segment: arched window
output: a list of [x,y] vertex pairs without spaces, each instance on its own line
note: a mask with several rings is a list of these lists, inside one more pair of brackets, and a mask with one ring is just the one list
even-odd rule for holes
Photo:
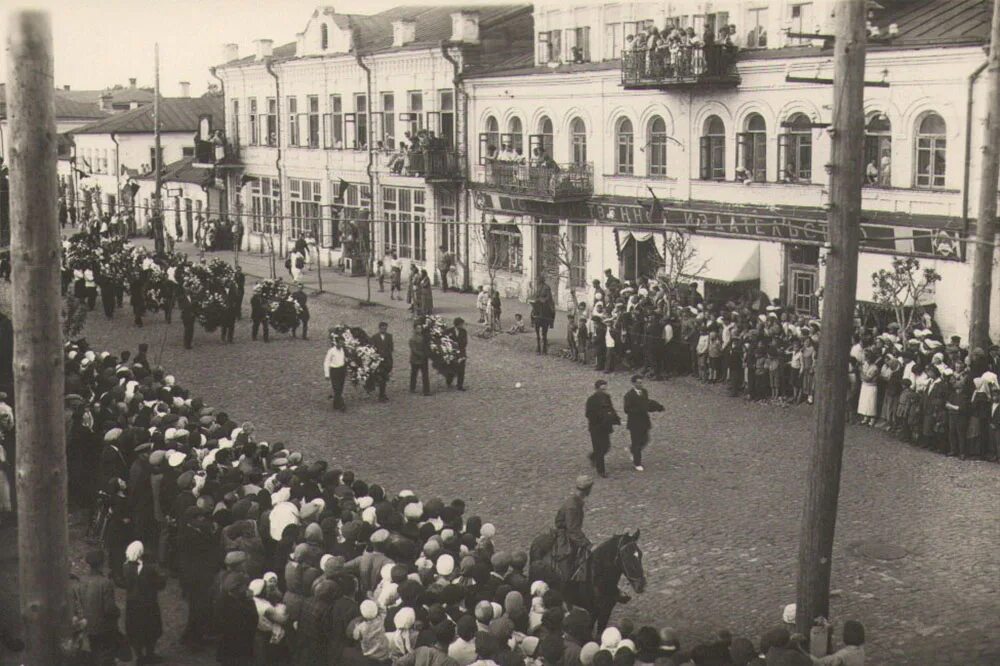
[[757,182],[766,182],[766,122],[760,114],[752,113],[744,121],[744,131],[737,135],[737,163],[740,171],[737,175],[737,180]]
[[866,122],[865,131],[864,157],[865,169],[865,184],[871,186],[880,186],[887,187],[891,185],[891,123],[885,114],[877,112],[871,115]]
[[329,31],[327,23],[322,23],[320,27],[321,45],[321,50],[327,50],[329,42]]
[[779,136],[779,181],[793,183],[811,183],[812,161],[812,124],[810,120],[805,114],[797,113],[792,116],[784,123],[785,133]]
[[577,117],[572,120],[570,125],[571,141],[571,152],[573,164],[582,165],[587,164],[587,133],[585,123],[581,118]]
[[[551,158],[553,157],[553,123],[549,117],[545,116],[539,121],[538,128],[538,134],[530,137],[530,157],[533,159],[539,158],[543,154]],[[536,147],[540,152],[536,156]]]
[[918,125],[916,151],[917,149],[915,186],[919,188],[945,188],[946,160],[946,124],[942,117],[936,113],[929,113],[922,118]]
[[665,177],[667,173],[667,136],[665,120],[661,117],[655,116],[650,120],[648,128],[647,151],[647,169],[649,177]]
[[520,118],[514,116],[508,122],[507,133],[501,137],[501,143],[509,147],[509,149],[518,155],[523,156],[524,152],[523,131],[523,126]]
[[484,132],[480,133],[480,163],[483,164],[489,159],[493,159],[497,157],[500,146],[500,138],[499,125],[497,119],[493,116],[488,116],[485,121]]
[[700,138],[701,165],[700,178],[704,180],[725,180],[725,126],[723,122],[718,116],[712,115],[706,119],[703,129],[703,134]]
[[632,175],[634,172],[634,141],[633,126],[631,120],[627,118],[623,118],[618,121],[616,129],[616,173],[623,175]]

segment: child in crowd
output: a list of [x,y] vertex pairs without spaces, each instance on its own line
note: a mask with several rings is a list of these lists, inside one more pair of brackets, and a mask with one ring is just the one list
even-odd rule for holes
[[782,360],[782,353],[780,349],[776,344],[772,344],[768,349],[767,362],[767,366],[770,389],[770,397],[772,401],[779,401],[781,397],[781,382]]
[[514,323],[507,333],[511,334],[526,333],[526,328],[523,319],[522,315],[517,312],[514,316]]
[[721,337],[717,331],[713,331],[709,334],[707,351],[708,361],[708,378],[709,382],[714,383],[720,380],[723,376],[722,363],[722,341]]
[[791,349],[791,355],[789,363],[789,378],[793,391],[792,400],[793,404],[798,404],[802,401],[803,387],[802,379],[803,359],[802,342],[798,339],[793,339]]
[[912,381],[907,378],[901,380],[901,391],[898,397],[893,421],[901,439],[905,442],[911,443],[914,432],[919,432],[920,418],[920,398],[913,388]]
[[708,356],[709,336],[708,327],[702,327],[698,338],[696,347],[698,374],[699,378],[703,381],[708,381]]
[[589,322],[589,317],[587,313],[587,307],[585,303],[578,303],[577,308],[576,331],[576,346],[578,355],[577,360],[585,364],[588,363]]
[[487,323],[487,313],[489,306],[489,294],[483,285],[480,285],[478,291],[476,302],[479,313],[479,319],[478,323],[483,324]]
[[578,359],[577,339],[577,324],[574,311],[567,312],[567,342],[571,359],[575,361]]

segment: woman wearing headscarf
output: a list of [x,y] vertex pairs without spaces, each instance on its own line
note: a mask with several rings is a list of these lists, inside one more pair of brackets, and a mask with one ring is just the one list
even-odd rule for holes
[[419,314],[425,315],[429,315],[433,314],[433,304],[432,283],[426,269],[421,269],[418,284],[419,285],[420,297],[419,301],[421,310]]
[[161,613],[158,601],[158,593],[165,587],[165,579],[154,565],[143,561],[144,549],[142,541],[134,541],[126,548],[126,560],[123,570],[126,594],[125,630],[127,639],[133,650],[138,664],[152,664],[161,663],[162,659],[155,654],[155,646],[162,633]]

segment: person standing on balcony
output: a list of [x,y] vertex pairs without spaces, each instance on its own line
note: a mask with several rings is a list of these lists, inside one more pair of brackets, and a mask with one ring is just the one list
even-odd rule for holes
[[448,279],[450,271],[455,262],[454,255],[449,251],[445,245],[441,245],[439,248],[438,267],[440,274],[442,292],[448,292]]

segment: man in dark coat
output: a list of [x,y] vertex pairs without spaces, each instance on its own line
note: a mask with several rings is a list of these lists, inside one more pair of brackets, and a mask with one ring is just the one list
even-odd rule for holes
[[[299,320],[303,328],[302,340],[308,340],[308,327],[310,315],[307,303],[307,295],[305,294],[303,286],[301,282],[295,282],[295,291],[290,295],[299,305],[301,309]],[[292,329],[293,337],[297,337],[297,331],[298,325],[296,324]]]
[[235,272],[234,279],[236,284],[238,299],[236,302],[236,319],[242,319],[242,304],[245,294],[245,284],[246,278],[245,274],[242,270],[241,266],[237,264],[235,267]]
[[267,317],[267,305],[263,297],[259,293],[254,293],[250,301],[251,310],[252,328],[251,336],[253,341],[257,341],[258,332],[263,324],[263,338],[264,342],[269,342],[269,327]]
[[229,285],[226,296],[226,310],[223,322],[220,328],[222,341],[232,343],[234,337],[235,323],[239,315],[241,297],[236,283]]
[[248,587],[249,577],[244,574],[228,577],[223,584],[223,595],[215,611],[216,624],[220,629],[220,639],[217,646],[217,661],[224,666],[242,666],[252,662],[254,657],[254,640],[258,622],[256,607]]
[[376,380],[379,392],[378,399],[381,401],[387,401],[386,390],[387,381],[393,367],[394,342],[393,337],[388,331],[388,325],[385,321],[378,324],[378,332],[370,340],[371,344],[383,360],[378,377]]
[[145,312],[145,280],[141,277],[134,280],[130,283],[130,299],[134,315],[134,322],[137,327],[143,327],[142,317]]
[[555,517],[555,541],[553,549],[553,559],[562,580],[566,582],[571,581],[581,568],[579,564],[585,559],[591,547],[591,543],[582,530],[585,512],[584,501],[590,494],[593,484],[593,479],[585,474],[576,478],[574,493],[562,503]]
[[416,382],[418,374],[422,376],[423,395],[430,395],[429,376],[429,358],[430,354],[429,343],[420,324],[416,321],[413,326],[413,332],[409,340],[410,358],[410,392],[416,392]]
[[131,465],[127,482],[128,495],[127,500],[128,510],[132,520],[135,539],[141,540],[151,555],[157,552],[159,532],[159,527],[155,519],[153,491],[151,479],[152,473],[148,452],[141,452]]
[[107,666],[116,662],[113,657],[117,641],[118,620],[120,611],[115,600],[114,583],[102,572],[106,554],[101,550],[97,550],[86,553],[86,559],[90,572],[81,576],[74,592],[77,596],[82,613],[87,622],[86,629],[90,644],[93,663],[97,666]]
[[461,391],[465,391],[464,385],[467,356],[468,336],[468,332],[465,328],[464,318],[458,317],[453,322],[454,326],[449,332],[450,337],[454,338],[458,354],[458,360],[455,369],[454,377],[450,375],[446,378],[446,384],[450,387],[454,378],[455,381],[457,390]]
[[655,400],[649,399],[647,390],[643,386],[643,381],[641,375],[633,375],[631,382],[633,388],[625,394],[623,402],[627,420],[626,426],[629,431],[631,439],[631,450],[635,471],[643,471],[642,458],[642,450],[648,444],[651,425],[649,412],[659,412],[664,410],[663,406]]
[[185,349],[192,349],[196,317],[194,307],[187,295],[182,293],[178,299],[178,303],[181,310],[181,315],[183,327],[183,331],[184,345]]
[[106,318],[111,319],[113,316],[116,302],[115,297],[115,286],[112,279],[103,273],[98,276],[98,283],[102,305]]
[[621,421],[613,406],[611,398],[606,391],[608,383],[604,380],[596,380],[595,385],[595,392],[587,399],[585,411],[592,443],[592,451],[588,456],[602,479],[607,476],[605,469],[605,457],[610,448],[610,437],[614,425],[620,425]]

